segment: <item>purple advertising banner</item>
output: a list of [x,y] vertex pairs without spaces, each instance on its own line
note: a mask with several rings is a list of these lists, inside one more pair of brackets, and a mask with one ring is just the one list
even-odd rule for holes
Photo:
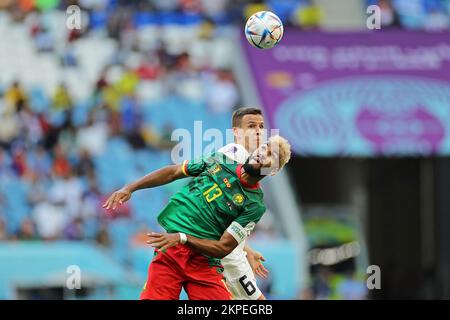
[[244,47],[266,115],[272,128],[280,129],[280,133],[289,140],[297,154],[324,156],[349,155],[353,156],[450,154],[450,34],[435,34],[380,30],[375,32],[355,33],[328,33],[287,30],[280,44],[273,49],[261,50],[251,47],[243,37]]

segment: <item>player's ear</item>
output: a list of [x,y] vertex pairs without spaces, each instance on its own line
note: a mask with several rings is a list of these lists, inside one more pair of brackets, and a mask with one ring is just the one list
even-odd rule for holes
[[235,141],[239,141],[239,140],[242,135],[242,128],[236,127],[234,127],[232,128]]

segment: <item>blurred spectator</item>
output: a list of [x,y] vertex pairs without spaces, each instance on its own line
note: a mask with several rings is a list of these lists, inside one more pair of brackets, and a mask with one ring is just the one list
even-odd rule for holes
[[122,98],[121,105],[122,105],[121,109],[122,127],[124,133],[128,133],[134,130],[139,127],[141,120],[142,114],[141,116],[140,107],[137,102],[136,95],[127,95]]
[[152,80],[158,78],[161,74],[162,71],[160,67],[156,61],[153,61],[149,59],[147,59],[141,63],[135,71],[138,76],[141,80]]
[[0,217],[0,241],[4,241],[8,240],[8,236],[7,232],[5,219],[1,216]]
[[12,144],[20,134],[21,125],[20,124],[20,120],[17,114],[4,114],[0,116],[0,124],[1,122],[0,131],[0,147],[8,149],[10,148]]
[[6,103],[6,107],[5,112],[8,116],[15,112],[20,110],[24,104],[28,99],[28,97],[25,91],[21,86],[18,81],[15,81],[10,88],[6,90],[4,98]]
[[399,20],[398,15],[393,6],[390,0],[380,0],[378,4],[381,10],[381,28],[397,26],[399,25]]
[[85,236],[84,235],[83,219],[80,217],[74,217],[65,228],[64,233],[64,238],[68,240],[83,240]]
[[61,210],[70,217],[75,217],[81,215],[81,209],[83,189],[80,179],[75,175],[72,169],[70,169],[62,176],[64,177],[55,180],[52,186],[49,191],[51,197],[61,205]]
[[96,88],[94,93],[97,94],[101,92],[104,88],[108,86],[108,82],[106,78],[107,73],[109,68],[108,66],[105,66],[100,75],[96,83]]
[[28,194],[28,198],[27,200],[29,204],[33,207],[39,203],[44,201],[46,200],[48,191],[44,182],[45,180],[41,178],[38,174],[35,173],[31,178],[30,189]]
[[22,134],[24,138],[27,142],[31,142],[34,145],[38,143],[42,140],[43,136],[43,130],[39,118],[29,107],[27,103],[25,104],[19,113],[18,118],[20,121]]
[[77,133],[76,140],[78,148],[83,149],[87,151],[93,156],[97,155],[102,154],[105,148],[109,131],[108,126],[105,122],[101,121],[95,121],[95,113],[90,113],[88,120],[85,126],[79,128]]
[[226,70],[221,70],[217,72],[216,79],[212,81],[210,89],[208,91],[208,100],[207,102],[211,111],[215,113],[223,113],[232,111],[237,104],[239,100],[239,95],[237,87],[235,83],[231,72]]
[[[11,164],[8,158],[8,156],[6,152],[0,147],[0,180],[2,180],[8,177],[12,174],[11,168]],[[0,198],[0,205],[1,203],[1,196]]]
[[134,128],[130,131],[126,133],[126,138],[130,146],[134,149],[144,149],[146,146],[146,144],[142,134],[141,126]]
[[71,117],[70,113],[66,113],[67,119],[63,125],[59,129],[58,142],[59,154],[63,155],[68,159],[72,166],[78,150],[77,145],[77,133],[78,131],[74,124],[71,121]]
[[210,18],[219,18],[223,15],[229,0],[200,0],[203,13],[205,15]]
[[75,168],[77,176],[92,176],[95,174],[94,169],[95,171],[95,166],[91,156],[88,150],[82,148],[79,152],[78,161]]
[[32,216],[36,224],[37,231],[40,238],[46,240],[55,240],[61,237],[63,230],[67,220],[67,216],[64,214],[63,205],[62,201],[53,197],[49,197],[51,198],[38,203],[32,211]]
[[98,217],[102,211],[102,206],[101,208],[103,198],[101,193],[94,179],[89,180],[89,186],[87,191],[82,195],[81,216],[86,220],[93,219]]
[[117,89],[122,95],[127,96],[131,96],[136,92],[136,88],[139,81],[139,79],[137,75],[132,69],[128,68],[126,68],[118,82],[116,83]]
[[141,131],[142,137],[146,145],[153,148],[162,150],[166,149],[170,149],[176,145],[176,141],[171,141],[171,136],[174,129],[171,123],[166,123],[163,128],[161,135],[158,133],[156,131],[150,124],[146,124],[143,126]]
[[37,233],[36,235],[35,225],[32,219],[28,218],[25,218],[21,223],[19,231],[17,233],[17,240],[24,241],[29,240],[27,241],[34,240],[38,240]]
[[67,44],[64,49],[61,55],[61,62],[62,66],[67,67],[77,67],[78,65],[78,59],[74,48],[71,44]]
[[53,174],[57,177],[61,177],[69,175],[70,171],[72,170],[71,165],[68,159],[62,146],[63,145],[56,145],[54,149],[54,157],[52,169]]
[[50,177],[52,166],[52,160],[51,158],[42,145],[37,145],[36,148],[29,153],[29,159],[30,167],[35,175],[37,180],[42,179],[46,179]]
[[109,233],[107,224],[103,222],[100,226],[98,232],[96,236],[96,241],[99,245],[104,247],[109,248],[111,247],[111,239]]
[[319,28],[321,23],[323,20],[324,13],[320,7],[313,5],[310,1],[304,2],[306,1],[301,1],[295,11],[292,17],[288,22],[292,20],[293,24],[298,26],[304,29],[310,29]]
[[35,0],[19,0],[19,3],[20,9],[26,12],[28,12],[35,8],[34,4]]
[[66,110],[71,109],[73,104],[73,100],[68,90],[67,86],[63,83],[61,83],[57,88],[54,94],[53,98],[52,105],[55,110]]
[[331,281],[332,274],[330,270],[328,268],[324,267],[320,267],[318,270],[314,280],[313,288],[314,294],[317,300],[326,300],[331,298],[332,294],[332,289],[330,285]]
[[28,167],[26,155],[25,150],[20,147],[13,149],[12,156],[12,168],[16,175],[20,177],[25,176],[28,172]]

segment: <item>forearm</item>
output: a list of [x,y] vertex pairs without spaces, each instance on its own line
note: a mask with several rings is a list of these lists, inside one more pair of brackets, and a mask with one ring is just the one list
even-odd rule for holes
[[187,235],[187,240],[186,245],[199,253],[204,254],[211,257],[220,259],[226,256],[233,250],[236,245],[232,244],[227,244],[219,240],[200,239],[190,235]]
[[136,191],[141,189],[150,188],[162,185],[167,184],[175,180],[184,177],[179,173],[179,169],[177,165],[170,165],[157,170],[152,172],[137,180],[125,186],[132,192]]
[[243,249],[247,254],[252,254],[255,252],[247,245],[245,245]]

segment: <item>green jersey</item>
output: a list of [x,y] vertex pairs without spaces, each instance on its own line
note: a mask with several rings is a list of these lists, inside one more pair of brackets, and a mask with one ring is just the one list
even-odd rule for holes
[[171,197],[170,201],[158,216],[158,221],[168,233],[182,232],[199,238],[215,240],[220,239],[224,231],[228,231],[239,243],[243,241],[261,218],[266,209],[263,200],[263,193],[259,185],[251,186],[240,180],[240,169],[242,165],[218,152],[194,162],[184,161],[182,169],[186,176],[195,176],[193,180],[180,191]]

